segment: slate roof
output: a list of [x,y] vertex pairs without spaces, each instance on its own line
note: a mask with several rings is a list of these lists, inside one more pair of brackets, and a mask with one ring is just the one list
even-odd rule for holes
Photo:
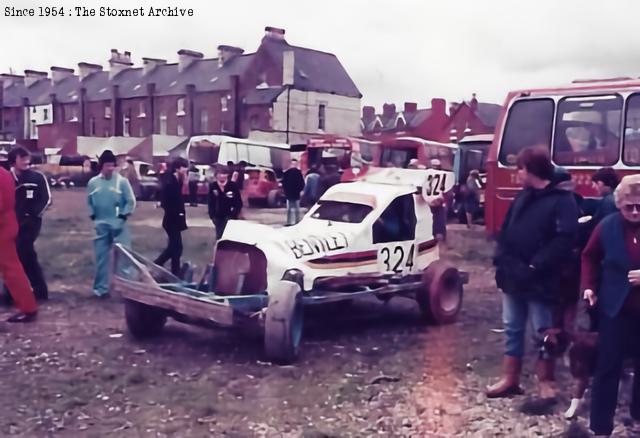
[[[181,72],[177,63],[159,65],[145,75],[142,67],[125,69],[109,80],[109,71],[101,71],[93,73],[81,80],[75,75],[53,84],[50,79],[44,79],[27,88],[23,83],[16,83],[4,90],[4,106],[22,107],[22,98],[28,97],[31,105],[50,103],[50,95],[55,94],[59,102],[66,103],[77,102],[80,98],[80,88],[85,87],[87,101],[102,101],[111,99],[113,85],[118,85],[119,98],[131,98],[147,96],[148,91],[147,84],[155,83],[155,96],[185,95],[187,85],[194,84],[197,92],[229,90],[231,86],[231,77],[235,75],[242,76],[248,69],[258,52],[266,52],[276,65],[282,65],[283,53],[288,50],[294,51],[294,59],[295,71],[293,88],[305,91],[314,91],[361,98],[359,90],[335,55],[315,50],[290,45],[284,40],[278,40],[264,37],[257,53],[238,55],[220,66],[217,58],[201,59],[195,61]],[[275,88],[265,91],[258,89],[249,93],[246,101],[258,104],[271,102],[280,94]]]

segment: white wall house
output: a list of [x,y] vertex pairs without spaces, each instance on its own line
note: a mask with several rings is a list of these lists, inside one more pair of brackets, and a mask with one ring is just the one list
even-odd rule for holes
[[46,105],[25,106],[25,129],[24,136],[28,139],[38,139],[38,125],[51,124],[53,121],[53,108],[52,104],[44,104]]

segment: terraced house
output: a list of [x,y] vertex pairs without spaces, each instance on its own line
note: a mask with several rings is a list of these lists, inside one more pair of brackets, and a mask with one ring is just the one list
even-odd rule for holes
[[221,134],[292,143],[299,143],[316,134],[356,135],[360,133],[360,92],[335,55],[328,53],[291,45],[286,41],[284,29],[266,27],[263,39],[255,53],[244,54],[243,49],[227,45],[218,46],[217,58],[206,58],[202,52],[185,49],[178,51],[178,62],[169,63],[164,59],[143,57],[141,66],[134,66],[130,52],[112,49],[107,71],[100,65],[82,62],[74,69],[52,66],[50,73],[28,70],[23,75],[1,74],[2,87],[0,94],[0,131],[14,136],[17,142],[46,154],[71,155],[83,153],[87,145],[110,138],[114,149],[124,153],[146,139],[166,149],[177,145],[192,135]]

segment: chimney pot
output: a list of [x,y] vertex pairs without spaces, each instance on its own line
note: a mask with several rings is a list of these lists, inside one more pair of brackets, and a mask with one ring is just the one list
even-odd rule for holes
[[404,112],[409,113],[413,113],[417,111],[417,103],[413,102],[405,102],[404,105]]
[[265,37],[277,40],[284,40],[285,30],[285,29],[270,26],[266,26],[268,27],[265,27]]
[[179,59],[179,69],[181,72],[197,60],[202,59],[204,55],[200,52],[195,51],[187,49],[182,49],[178,51]]

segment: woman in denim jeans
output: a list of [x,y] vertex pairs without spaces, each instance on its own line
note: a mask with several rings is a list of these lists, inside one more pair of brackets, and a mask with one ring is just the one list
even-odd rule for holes
[[[519,154],[517,162],[518,176],[523,186],[511,205],[500,232],[495,260],[497,285],[503,292],[503,320],[506,337],[505,354],[503,360],[503,376],[498,382],[487,388],[487,397],[502,397],[523,393],[519,385],[524,349],[527,320],[531,321],[533,328],[532,336],[537,347],[542,347],[542,332],[552,327],[552,308],[559,296],[557,289],[557,279],[566,262],[571,256],[577,234],[578,220],[578,209],[572,193],[559,187],[554,178],[554,168],[550,160],[547,147],[526,148]],[[541,398],[555,398],[554,379],[554,359],[542,354],[542,350],[536,366]]]

